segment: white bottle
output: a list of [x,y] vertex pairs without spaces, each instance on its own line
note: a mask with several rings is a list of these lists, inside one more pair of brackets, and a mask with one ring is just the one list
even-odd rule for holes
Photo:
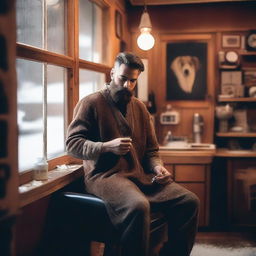
[[48,164],[46,159],[44,158],[38,158],[38,160],[33,169],[34,180],[47,180],[48,178]]

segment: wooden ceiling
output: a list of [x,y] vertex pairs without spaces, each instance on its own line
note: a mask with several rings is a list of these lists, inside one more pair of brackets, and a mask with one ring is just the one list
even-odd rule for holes
[[131,4],[134,5],[145,5],[143,4],[150,5],[164,5],[179,4],[183,4],[200,3],[209,3],[226,2],[254,2],[254,0],[130,0]]

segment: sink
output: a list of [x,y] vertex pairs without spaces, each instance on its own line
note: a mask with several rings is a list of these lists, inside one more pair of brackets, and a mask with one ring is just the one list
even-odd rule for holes
[[165,145],[159,147],[160,150],[214,150],[216,149],[215,144],[203,143],[188,143],[185,141],[173,141],[175,142],[170,142]]

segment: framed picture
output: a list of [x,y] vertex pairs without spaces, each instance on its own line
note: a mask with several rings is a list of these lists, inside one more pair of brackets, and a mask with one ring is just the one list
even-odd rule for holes
[[115,31],[117,38],[122,39],[122,17],[119,11],[116,10],[115,15]]
[[206,95],[207,89],[207,42],[201,42],[185,41],[183,42],[168,43],[166,50],[166,55],[167,93],[167,100],[204,100]]
[[225,48],[240,48],[241,44],[241,39],[240,35],[222,35],[222,47]]

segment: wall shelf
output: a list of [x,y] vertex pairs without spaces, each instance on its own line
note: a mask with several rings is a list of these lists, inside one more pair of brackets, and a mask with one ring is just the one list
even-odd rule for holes
[[215,156],[218,157],[256,157],[256,152],[251,150],[231,150],[225,149],[219,148],[221,149],[217,149],[216,152]]
[[256,52],[255,51],[249,52],[250,51],[246,52],[240,52],[240,55],[245,56],[256,56]]
[[217,133],[216,136],[221,137],[256,137],[256,133],[254,132],[249,133],[233,132],[226,132],[224,133]]
[[235,70],[239,68],[239,66],[237,65],[221,65],[220,64],[219,69],[228,70]]
[[241,97],[239,98],[223,98],[217,100],[220,102],[256,102],[256,98],[250,97]]

